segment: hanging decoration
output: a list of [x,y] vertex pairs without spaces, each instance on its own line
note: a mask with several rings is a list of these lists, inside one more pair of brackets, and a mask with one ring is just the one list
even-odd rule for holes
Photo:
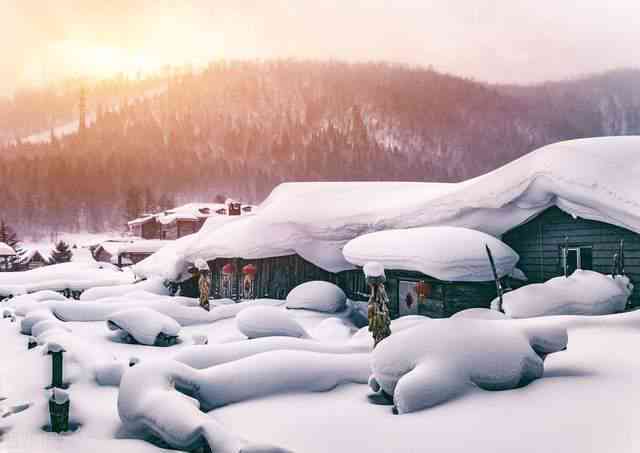
[[429,295],[431,289],[430,285],[426,282],[421,280],[416,283],[416,292],[418,299],[418,304],[422,304],[426,303],[426,301]]
[[235,272],[235,268],[233,264],[229,262],[222,267],[221,278],[221,294],[223,298],[232,298],[232,277]]
[[255,299],[255,278],[257,271],[256,265],[251,264],[247,264],[242,268],[243,278],[243,299]]

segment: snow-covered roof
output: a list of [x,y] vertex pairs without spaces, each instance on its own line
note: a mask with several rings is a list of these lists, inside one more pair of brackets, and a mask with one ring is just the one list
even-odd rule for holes
[[[228,208],[226,203],[199,203],[195,202],[186,204],[154,214],[147,214],[141,217],[127,223],[131,226],[144,223],[155,220],[161,224],[166,225],[178,220],[199,221],[217,215],[217,211]],[[243,203],[242,208],[251,207],[252,212],[255,207],[251,205],[244,205]],[[246,210],[241,211],[246,214]]]
[[36,255],[40,255],[41,259],[46,262],[51,260],[51,250],[43,251],[39,249],[35,248],[31,248],[24,253],[19,260],[19,264],[24,264],[28,263],[34,259]]
[[152,257],[136,265],[136,271],[142,275],[176,278],[198,258],[208,260],[220,257],[262,258],[296,254],[333,273],[354,267],[343,258],[342,249],[349,240],[364,234],[382,230],[431,226],[457,226],[474,229],[498,237],[546,209],[554,205],[574,216],[611,223],[640,233],[640,138],[636,136],[585,139],[562,142],[543,147],[492,172],[464,182],[452,184],[397,182],[337,182],[287,183],[279,185],[262,204],[255,215],[238,217],[222,222],[205,223],[203,228],[189,240],[183,241],[161,260]]
[[96,250],[96,252],[101,248],[105,250],[109,255],[113,256],[117,255],[121,247],[126,244],[134,242],[133,240],[122,241],[114,240],[108,240],[99,244]]
[[465,228],[442,226],[380,231],[360,236],[348,242],[343,249],[343,254],[350,263],[361,266],[373,261],[382,264],[386,269],[416,271],[443,281],[476,282],[486,282],[494,279],[485,246],[490,248],[495,264],[497,273],[501,277],[511,273],[520,257],[507,245],[498,239],[485,233]]
[[0,256],[13,256],[16,254],[13,248],[11,247],[7,244],[3,242],[0,242]]
[[125,253],[154,253],[174,241],[168,240],[140,240],[138,241],[121,244],[118,248],[116,254],[119,255]]

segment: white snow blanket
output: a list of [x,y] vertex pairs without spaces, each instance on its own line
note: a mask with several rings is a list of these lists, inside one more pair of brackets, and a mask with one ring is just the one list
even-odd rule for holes
[[169,289],[164,283],[164,279],[158,278],[152,278],[139,282],[130,284],[105,287],[99,287],[91,288],[81,294],[80,300],[93,300],[123,296],[131,293],[143,291],[150,293],[161,295],[170,295]]
[[76,291],[82,291],[94,287],[128,284],[133,282],[133,274],[128,272],[122,272],[107,263],[69,262],[39,268],[22,272],[0,273],[0,296],[18,295],[45,290],[61,291],[68,289]]
[[541,316],[564,315],[601,315],[621,312],[625,309],[627,302],[633,291],[633,286],[628,277],[624,276],[613,277],[592,271],[579,269],[567,278],[563,276],[554,278],[544,283],[527,285],[503,295],[503,310],[508,317],[515,318],[525,318]]
[[[175,448],[190,449],[204,437],[212,451],[221,453],[260,452],[265,453],[286,451],[275,447],[252,444],[232,434],[209,415],[204,414],[200,409],[207,410],[232,403],[279,393],[327,391],[342,383],[349,382],[366,383],[369,370],[369,354],[327,354],[303,351],[270,351],[201,370],[196,370],[176,361],[155,361],[139,364],[126,371],[123,375],[118,396],[118,412],[123,423],[130,431],[149,430]],[[191,396],[180,393],[176,388]]]
[[293,319],[287,311],[279,307],[259,306],[254,307],[250,307],[237,314],[236,319],[237,326],[240,331],[250,339],[272,336],[282,336],[300,338],[307,338],[309,335],[301,325]]
[[347,243],[343,251],[345,258],[352,264],[362,266],[371,261],[378,262],[386,269],[416,271],[444,281],[480,282],[494,280],[485,245],[490,247],[495,263],[497,272],[500,277],[511,273],[519,259],[518,255],[505,243],[485,233],[465,228],[455,227],[421,227],[408,229],[381,231],[360,236]]
[[335,272],[354,268],[342,255],[342,249],[348,241],[362,235],[382,230],[434,226],[459,226],[481,231],[497,237],[554,205],[574,216],[611,223],[640,233],[640,177],[640,137],[627,136],[584,139],[556,143],[537,150],[488,174],[457,184],[402,183],[388,182],[354,182],[288,183],[279,185],[262,204],[256,214],[221,223],[208,221],[200,232],[194,235],[196,239],[182,242],[168,254],[149,258],[136,265],[136,271],[143,275],[156,275],[175,280],[198,258],[207,260],[223,257],[261,258],[297,254],[328,271]]
[[148,308],[136,308],[116,312],[110,315],[107,319],[107,324],[110,330],[121,330],[127,333],[139,343],[145,345],[154,345],[159,335],[163,334],[169,337],[178,337],[181,327],[175,320],[163,314]]
[[344,310],[346,306],[346,296],[343,290],[336,285],[332,283],[324,281],[309,281],[301,284],[292,289],[286,297],[286,307],[290,309],[304,309],[320,311],[321,312],[332,313]]
[[392,335],[381,342],[373,352],[372,375],[369,382],[374,391],[382,390],[392,396],[398,413],[407,413],[437,405],[460,394],[471,384],[490,390],[514,389],[542,376],[544,368],[543,360],[546,354],[566,349],[568,338],[566,328],[550,326],[530,326],[524,328],[505,320],[494,321],[459,318],[455,319],[431,319],[414,327]]

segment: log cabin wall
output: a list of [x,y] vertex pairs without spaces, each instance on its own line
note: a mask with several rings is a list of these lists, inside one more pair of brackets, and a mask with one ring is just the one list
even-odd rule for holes
[[635,307],[640,306],[640,288],[636,285],[640,280],[640,235],[626,229],[602,222],[572,217],[556,207],[551,207],[530,221],[510,231],[503,236],[502,240],[514,249],[521,256],[518,266],[526,275],[531,283],[540,283],[563,274],[562,251],[567,236],[569,248],[591,248],[590,268],[595,271],[605,274],[610,274],[612,270],[613,255],[617,252],[620,240],[624,238],[625,271],[635,285],[630,303]]
[[[256,298],[266,298],[285,299],[290,290],[302,283],[314,280],[320,280],[337,283],[337,275],[322,269],[307,261],[298,255],[257,259],[227,258],[221,258],[207,262],[212,272],[211,297],[218,298],[223,296],[222,285],[222,267],[228,263],[233,263],[235,271],[230,278],[232,293],[231,298],[240,298],[244,276],[241,270],[246,264],[253,264],[256,268],[254,284],[254,294]],[[180,283],[182,296],[198,297],[198,284],[196,278],[192,278]]]
[[[411,287],[418,282],[425,282],[429,289],[427,298],[421,303],[417,303],[415,314],[438,318],[448,317],[460,311],[470,308],[489,308],[491,302],[497,295],[495,282],[447,282],[436,279],[417,272],[398,270],[385,270],[386,278],[385,286],[389,300],[389,309],[393,319],[408,313],[401,313],[400,304],[400,295],[403,286]],[[362,269],[341,272],[338,276],[338,283],[350,299],[359,300],[367,300],[369,291]]]
[[336,275],[324,270],[305,260],[298,255],[285,256],[251,260],[238,258],[228,259],[221,258],[208,262],[212,272],[212,296],[221,298],[222,292],[222,267],[229,262],[234,263],[235,271],[231,278],[232,296],[236,298],[240,294],[244,276],[240,270],[247,264],[253,264],[256,268],[254,287],[255,298],[266,298],[285,299],[290,290],[302,283],[314,280],[322,280],[336,283]]

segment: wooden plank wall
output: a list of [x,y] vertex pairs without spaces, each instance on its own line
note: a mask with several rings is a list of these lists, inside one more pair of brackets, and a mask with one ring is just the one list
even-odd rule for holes
[[237,294],[241,289],[243,280],[242,267],[248,264],[253,264],[257,270],[255,280],[255,294],[257,298],[269,298],[284,299],[292,288],[304,282],[315,280],[322,280],[337,283],[337,276],[316,266],[297,255],[259,259],[220,258],[209,262],[209,266],[212,270],[212,295],[220,298],[221,292],[222,267],[229,262],[233,262],[236,270],[232,280],[233,292]]
[[620,238],[625,240],[625,264],[626,272],[636,286],[630,301],[634,307],[640,306],[640,241],[640,235],[625,229],[605,223],[572,217],[556,207],[552,207],[530,221],[505,234],[502,239],[520,255],[519,268],[523,270],[531,283],[539,283],[562,274],[561,251],[567,235],[569,246],[593,246],[593,270],[607,274],[611,273],[613,256],[617,251]]

